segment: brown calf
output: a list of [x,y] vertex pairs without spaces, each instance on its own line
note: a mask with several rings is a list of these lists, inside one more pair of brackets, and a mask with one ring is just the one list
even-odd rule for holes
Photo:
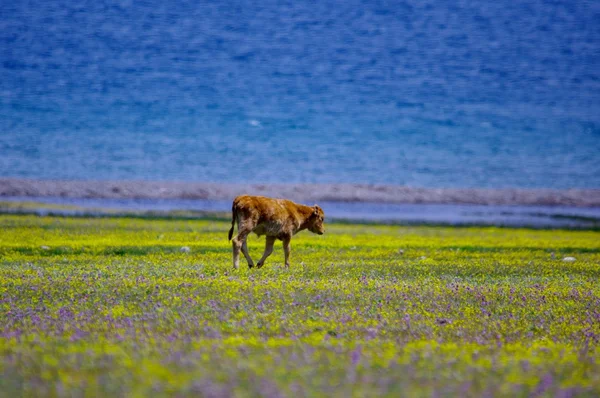
[[[233,260],[234,268],[238,268],[240,249],[244,255],[251,269],[254,265],[248,251],[246,239],[251,232],[255,232],[258,236],[266,235],[266,247],[263,255],[257,264],[258,268],[262,267],[266,259],[273,251],[273,245],[276,239],[283,241],[285,257],[285,266],[289,268],[290,243],[291,237],[301,230],[307,229],[312,232],[320,235],[324,234],[324,211],[317,205],[312,207],[299,204],[283,199],[275,199],[266,197],[242,195],[235,198],[232,207],[232,226],[229,232],[229,238],[232,242],[233,248]],[[232,239],[236,219],[238,224],[238,235]]]

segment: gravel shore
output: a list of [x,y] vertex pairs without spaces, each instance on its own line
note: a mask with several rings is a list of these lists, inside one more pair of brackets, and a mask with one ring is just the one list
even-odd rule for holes
[[426,204],[468,204],[491,205],[533,205],[556,206],[600,207],[600,189],[576,189],[562,190],[540,189],[488,189],[418,188],[395,186],[360,184],[233,184],[186,182],[132,181],[73,181],[0,178],[0,197],[38,197],[140,199],[194,199],[229,200],[240,194],[252,194],[276,197],[283,197],[306,202],[327,201]]

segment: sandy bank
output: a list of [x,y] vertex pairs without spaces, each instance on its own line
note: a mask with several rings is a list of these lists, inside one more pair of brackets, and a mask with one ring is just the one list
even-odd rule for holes
[[600,207],[600,189],[578,189],[562,190],[540,189],[485,189],[417,188],[398,186],[359,184],[238,184],[136,181],[70,181],[0,178],[0,197],[40,197],[138,199],[193,199],[230,200],[237,195],[245,193],[277,197],[283,197],[306,202],[330,201],[398,203],[506,205],[533,205],[556,206]]

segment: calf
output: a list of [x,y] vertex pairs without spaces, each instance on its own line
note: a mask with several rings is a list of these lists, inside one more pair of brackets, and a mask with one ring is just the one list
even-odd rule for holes
[[[285,258],[285,266],[289,268],[290,245],[291,237],[301,230],[307,229],[312,232],[320,235],[324,234],[324,211],[317,205],[312,207],[299,204],[283,199],[275,199],[266,197],[242,195],[235,198],[232,205],[232,225],[229,231],[229,240],[232,240],[233,250],[233,264],[235,269],[239,267],[239,252],[242,251],[251,269],[254,265],[248,251],[246,239],[251,232],[255,232],[258,236],[266,235],[266,244],[264,254],[258,262],[257,267],[262,267],[267,257],[272,253],[275,240],[279,238],[283,243]],[[238,224],[238,235],[232,239],[236,219]]]

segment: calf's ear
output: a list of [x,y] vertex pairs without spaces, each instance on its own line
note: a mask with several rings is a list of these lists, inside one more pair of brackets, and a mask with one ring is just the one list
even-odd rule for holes
[[319,213],[319,207],[318,205],[314,205],[313,208],[313,215],[318,215]]

